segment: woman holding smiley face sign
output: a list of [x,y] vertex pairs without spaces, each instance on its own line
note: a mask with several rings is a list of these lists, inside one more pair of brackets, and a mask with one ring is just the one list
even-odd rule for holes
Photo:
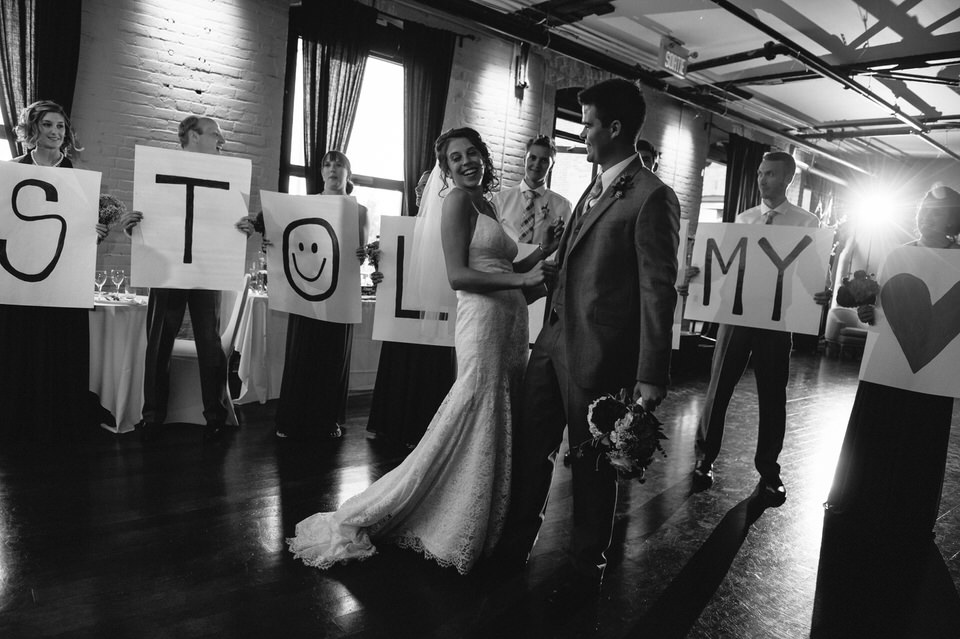
[[[486,195],[497,181],[486,146],[474,129],[462,128],[444,132],[435,144],[439,167],[425,193],[438,195],[435,202],[425,195],[421,216],[441,216],[433,244],[449,282],[457,295],[456,345],[458,376],[418,445],[399,466],[379,479],[364,492],[349,499],[336,512],[316,514],[297,524],[296,537],[288,540],[292,552],[309,565],[324,569],[340,562],[372,556],[376,551],[373,540],[414,549],[443,566],[452,566],[464,575],[482,556],[489,555],[499,539],[509,503],[513,412],[519,405],[519,395],[528,349],[526,294],[535,295],[553,269],[542,260],[556,250],[562,231],[562,222],[551,227],[546,245],[514,265],[518,247],[504,232]],[[419,254],[415,259],[431,259]]]
[[[277,434],[279,438],[318,436],[322,438],[339,438],[342,434],[341,425],[345,420],[345,413],[353,335],[353,325],[336,323],[290,314],[288,323],[285,362],[276,417]],[[324,185],[322,195],[347,196],[352,190],[350,162],[344,154],[338,151],[328,151],[321,160],[321,173]],[[356,256],[362,261],[365,257],[363,250],[367,234],[367,208],[359,205],[359,218],[360,248]]]

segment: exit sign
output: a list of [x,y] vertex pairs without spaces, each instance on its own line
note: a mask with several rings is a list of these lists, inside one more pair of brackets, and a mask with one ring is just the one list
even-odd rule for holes
[[659,63],[662,68],[668,72],[680,78],[685,78],[690,57],[689,52],[676,41],[668,37],[661,37],[659,57]]

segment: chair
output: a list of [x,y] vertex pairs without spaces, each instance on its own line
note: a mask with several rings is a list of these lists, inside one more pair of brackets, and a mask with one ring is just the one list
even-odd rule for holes
[[[170,364],[170,388],[166,420],[167,423],[205,424],[196,350],[193,340],[183,339],[175,339]],[[246,274],[243,280],[242,287],[239,291],[224,291],[221,300],[221,318],[228,317],[227,321],[221,325],[220,341],[225,356],[228,361],[235,348],[240,321],[246,306],[249,290],[250,275]],[[227,424],[236,426],[238,423],[232,401],[228,401]],[[228,376],[228,371],[224,370],[224,376]]]

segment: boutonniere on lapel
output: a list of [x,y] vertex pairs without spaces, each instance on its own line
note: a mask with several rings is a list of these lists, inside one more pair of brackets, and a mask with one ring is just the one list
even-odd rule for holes
[[627,191],[633,186],[633,175],[621,174],[612,186],[612,196],[616,199],[622,199]]
[[549,205],[545,203],[541,206],[541,213],[544,217],[548,216],[550,211],[549,209]]

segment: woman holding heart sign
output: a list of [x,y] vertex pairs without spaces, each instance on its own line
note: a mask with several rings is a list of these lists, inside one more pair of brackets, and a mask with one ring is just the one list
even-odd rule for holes
[[[853,540],[870,541],[874,547],[921,549],[931,540],[939,509],[954,402],[952,397],[927,394],[860,380],[826,508],[830,518]],[[935,249],[956,249],[960,225],[960,192],[940,185],[930,190],[921,202],[916,219],[919,238],[907,245]],[[862,303],[857,309],[861,321],[872,324],[875,318],[875,305]],[[890,286],[899,274],[886,283],[876,301],[886,306],[896,299]],[[907,353],[912,368],[919,365]],[[891,317],[893,308],[887,307],[887,315]]]

